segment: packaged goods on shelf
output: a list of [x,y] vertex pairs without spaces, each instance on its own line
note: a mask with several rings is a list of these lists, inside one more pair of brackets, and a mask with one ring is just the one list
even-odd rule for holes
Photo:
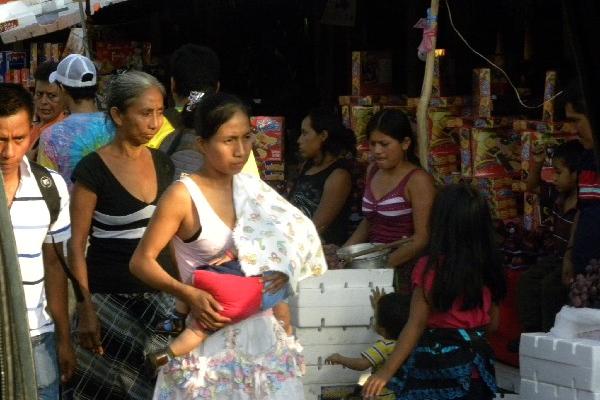
[[512,131],[497,129],[477,129],[473,128],[471,132],[471,144],[473,168],[473,176],[480,177],[496,177],[517,176],[520,171],[521,164],[520,160],[521,152],[520,136]]
[[476,118],[480,117],[483,118],[491,118],[492,106],[491,83],[490,68],[473,69],[473,116]]
[[354,51],[352,54],[352,90],[351,92],[353,96],[359,96],[389,94],[392,90],[392,59],[390,51]]
[[542,119],[543,121],[554,122],[554,99],[551,98],[555,95],[556,87],[557,75],[556,71],[547,71],[545,79],[544,92],[544,99]]
[[284,117],[274,116],[257,116],[251,118],[251,124],[256,129],[257,135],[254,147],[254,151],[261,176],[265,181],[279,181],[284,180],[284,143],[285,121]]

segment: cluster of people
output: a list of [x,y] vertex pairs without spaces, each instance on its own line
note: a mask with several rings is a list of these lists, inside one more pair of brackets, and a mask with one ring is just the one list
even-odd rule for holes
[[[373,298],[377,333],[384,337],[356,359],[332,354],[326,361],[360,370],[374,368],[362,390],[364,398],[437,398],[492,399],[496,391],[492,353],[485,336],[498,325],[498,305],[507,292],[487,200],[468,184],[455,184],[436,190],[431,174],[419,167],[410,122],[401,111],[381,109],[366,126],[372,162],[366,170],[361,205],[363,219],[353,232],[349,228],[355,182],[355,136],[328,110],[314,109],[303,119],[298,144],[304,162],[286,200],[259,179],[252,151],[254,136],[248,107],[238,97],[220,92],[218,57],[207,47],[184,45],[172,57],[171,91],[176,108],[164,110],[166,90],[154,76],[134,70],[113,77],[105,95],[106,111],[101,113],[96,105],[97,73],[93,63],[83,55],[70,55],[57,64],[45,63],[38,70],[34,96],[19,85],[0,84],[0,165],[14,229],[25,294],[40,399],[58,399],[61,386],[64,399],[303,398],[301,346],[294,340],[288,300],[300,280],[327,271],[322,245],[345,246],[361,243],[391,243],[405,238],[407,242],[390,253],[386,266],[394,269],[394,292]],[[580,273],[591,258],[598,258],[600,180],[594,160],[592,135],[581,104],[570,99],[566,113],[578,123],[582,144],[566,143],[555,151],[556,188],[560,194],[555,210],[552,251],[523,277],[521,312],[533,330],[547,326],[574,273]],[[78,296],[72,336],[68,311],[67,275]],[[539,173],[530,174],[531,190],[539,186]],[[62,250],[68,248],[67,263]]]

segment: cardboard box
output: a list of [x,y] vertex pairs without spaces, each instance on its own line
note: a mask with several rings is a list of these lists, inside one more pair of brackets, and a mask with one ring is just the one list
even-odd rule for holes
[[431,149],[442,146],[455,145],[457,144],[456,139],[452,137],[451,133],[452,129],[446,129],[446,120],[452,115],[447,109],[441,108],[429,108],[427,112],[429,133],[429,146]]
[[392,59],[390,51],[354,51],[352,54],[352,90],[351,92],[353,96],[359,96],[389,94],[392,90]]
[[258,161],[263,162],[263,163],[268,161],[283,162],[284,148],[283,149],[284,138],[284,117],[256,116],[251,118],[251,124],[256,129],[257,133],[254,149]]
[[572,134],[577,134],[576,124],[572,122],[556,122],[539,121],[531,120],[513,120],[513,130],[518,131],[536,131],[542,133],[551,134],[555,133]]
[[550,100],[555,94],[556,88],[557,75],[556,71],[547,71],[546,73],[544,89],[544,101],[543,108],[542,121],[553,122],[554,120],[554,99]]
[[498,178],[510,176],[519,176],[521,168],[521,139],[519,135],[512,131],[497,129],[474,129],[471,130],[473,169],[473,176],[480,177],[494,177]]
[[366,128],[368,123],[373,115],[379,110],[379,106],[344,106],[349,108],[350,129],[352,129],[357,139],[357,142],[361,142],[366,140]]
[[492,107],[491,88],[491,74],[489,68],[473,69],[473,116],[483,118],[491,118]]
[[474,178],[472,182],[487,200],[490,207],[490,211],[494,219],[503,220],[509,220],[517,217],[517,206],[515,194],[512,189],[513,181],[509,178]]
[[460,170],[463,177],[473,177],[473,157],[472,152],[471,127],[467,126],[465,127],[461,127],[458,132],[459,136],[460,156]]

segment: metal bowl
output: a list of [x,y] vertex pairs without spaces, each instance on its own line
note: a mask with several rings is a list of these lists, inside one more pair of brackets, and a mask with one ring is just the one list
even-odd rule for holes
[[346,268],[357,269],[377,269],[386,268],[388,256],[390,252],[390,249],[386,249],[380,250],[354,258],[352,255],[376,246],[376,244],[368,243],[362,243],[340,248],[337,252],[338,257],[344,260],[351,260],[346,264]]

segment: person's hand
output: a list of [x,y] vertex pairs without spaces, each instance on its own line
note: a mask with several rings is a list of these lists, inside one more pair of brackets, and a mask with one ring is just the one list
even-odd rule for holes
[[376,288],[371,290],[370,301],[373,310],[376,310],[379,299],[386,294],[385,289],[381,289],[378,287],[374,287]]
[[334,365],[341,364],[341,355],[337,353],[332,354],[326,358],[325,363],[326,364],[330,365]]
[[79,319],[77,328],[77,332],[79,343],[82,347],[89,350],[98,355],[103,355],[103,350],[101,342],[101,335],[100,324],[93,304],[89,301],[86,301],[78,305],[78,313]]
[[212,295],[205,291],[191,287],[190,288],[191,292],[185,301],[189,305],[193,316],[202,328],[214,331],[219,329],[231,322],[231,319],[222,316],[218,313],[223,310],[222,306],[216,301]]
[[68,382],[71,378],[73,374],[77,364],[76,356],[70,339],[66,339],[58,342],[57,345],[57,352],[60,371],[61,382],[64,383]]
[[362,390],[363,399],[373,399],[377,397],[385,387],[387,383],[391,378],[391,376],[388,376],[381,370],[376,373],[370,376],[365,383]]
[[232,250],[226,250],[223,255],[220,256],[210,260],[208,264],[212,266],[218,266],[234,260],[237,258],[235,252]]
[[324,255],[329,269],[342,269],[345,264],[344,260],[340,259],[337,253],[339,249],[338,245],[332,244],[326,244],[322,246]]
[[288,283],[289,279],[288,275],[284,273],[278,271],[274,271],[266,275],[264,273],[261,279],[263,283],[264,287],[263,291],[268,293],[273,294],[277,292],[281,289]]

